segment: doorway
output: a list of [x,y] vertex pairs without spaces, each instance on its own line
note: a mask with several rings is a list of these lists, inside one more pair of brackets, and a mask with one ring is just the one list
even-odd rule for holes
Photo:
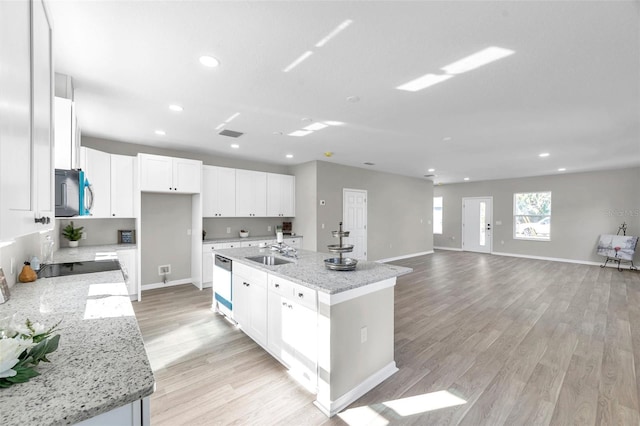
[[367,259],[367,190],[349,189],[343,188],[343,229],[350,232],[349,237],[344,239],[343,244],[354,244],[353,252],[346,257],[352,257],[356,259],[363,260]]
[[462,199],[462,250],[484,253],[492,253],[492,197],[472,197]]

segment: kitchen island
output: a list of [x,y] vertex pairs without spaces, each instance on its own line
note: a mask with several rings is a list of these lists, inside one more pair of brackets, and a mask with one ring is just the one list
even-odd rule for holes
[[[233,318],[247,334],[288,368],[293,376],[309,389],[317,394],[315,404],[325,415],[332,416],[398,371],[394,358],[394,289],[396,277],[411,272],[410,268],[360,261],[355,271],[333,271],[325,268],[323,260],[334,256],[300,249],[297,259],[285,257],[266,248],[249,247],[217,250],[217,254],[232,260]],[[268,265],[250,259],[264,257],[281,260],[282,264]]]
[[[17,322],[23,323],[26,318],[49,327],[61,321],[56,333],[61,335],[58,349],[48,356],[50,363],[41,363],[36,370],[42,374],[27,382],[0,390],[0,425],[36,425],[83,424],[86,419],[89,424],[127,424],[142,424],[144,414],[148,423],[148,397],[153,392],[155,382],[121,271],[105,272],[41,279],[31,283],[18,283],[12,287],[10,300],[0,306],[0,316],[15,314]],[[94,259],[96,254],[109,252],[103,246],[85,249],[63,249],[56,253],[55,260],[65,262]]]

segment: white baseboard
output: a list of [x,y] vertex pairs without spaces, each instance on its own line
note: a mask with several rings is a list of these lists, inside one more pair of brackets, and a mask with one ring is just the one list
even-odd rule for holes
[[375,261],[377,263],[385,263],[393,261],[411,258],[429,254],[433,254],[435,252],[432,250],[428,251],[427,251],[409,254],[390,258],[382,259]]
[[394,374],[399,370],[396,366],[395,360],[390,362],[390,363],[370,376],[357,386],[334,401],[321,401],[317,400],[313,402],[325,415],[332,417],[342,410],[350,404]]
[[[523,258],[548,261],[569,263],[599,266],[605,263],[605,259],[601,262],[588,261],[572,259],[538,256],[519,254],[513,253],[495,252],[490,253],[493,255],[511,257]],[[623,263],[620,265],[620,269],[630,269],[632,264],[628,263]],[[606,266],[609,267],[618,268],[617,264],[613,262],[608,262]]]
[[191,284],[193,280],[189,278],[185,279],[184,279],[168,281],[166,284],[162,282],[148,284],[142,285],[141,289],[142,291],[154,289],[167,287],[187,284]]
[[435,247],[434,245],[434,250],[440,250],[457,251],[464,251],[460,248],[446,247]]

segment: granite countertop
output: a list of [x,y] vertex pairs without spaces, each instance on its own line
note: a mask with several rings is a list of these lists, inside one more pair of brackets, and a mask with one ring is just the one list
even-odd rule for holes
[[61,320],[57,333],[61,335],[58,349],[48,356],[50,363],[40,363],[36,370],[42,374],[27,382],[0,390],[0,422],[3,426],[16,425],[48,425],[73,424],[138,400],[153,393],[155,381],[121,271],[111,271],[98,273],[43,279],[27,284],[18,283],[12,287],[10,300],[0,306],[0,315],[16,314],[16,321],[23,322],[26,318],[50,327]]
[[[410,273],[413,269],[399,266],[383,264],[369,261],[359,261],[355,271],[335,271],[327,269],[324,264],[324,259],[337,257],[337,254],[321,253],[304,250],[298,250],[298,260],[282,256],[271,250],[255,247],[246,248],[221,249],[216,252],[237,262],[258,269],[316,290],[330,294],[334,294],[350,290],[387,279]],[[287,264],[269,266],[247,260],[247,256],[272,255],[292,262]]]
[[96,260],[117,259],[117,250],[129,250],[138,248],[135,244],[111,244],[109,245],[81,246],[74,248],[61,248],[54,252],[53,259],[53,263],[79,262],[84,261]]
[[[276,241],[276,235],[272,234],[267,235],[259,236],[250,236],[245,238],[237,237],[215,238],[208,238],[203,240],[203,244],[221,243],[230,242],[253,241],[272,240]],[[302,238],[302,235],[285,235],[284,239]]]

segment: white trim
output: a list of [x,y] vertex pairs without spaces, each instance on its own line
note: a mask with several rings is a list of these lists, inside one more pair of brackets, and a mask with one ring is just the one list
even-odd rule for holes
[[[569,263],[578,264],[590,265],[595,266],[600,266],[604,263],[605,259],[601,262],[588,261],[562,258],[557,258],[540,256],[526,255],[513,253],[495,252],[490,253],[493,255],[511,257],[523,258],[548,261]],[[620,269],[630,269],[631,265],[630,263],[620,265]],[[615,263],[607,263],[607,267],[619,268],[617,267],[619,266]]]
[[322,291],[318,291],[318,302],[326,305],[331,306],[369,294],[391,287],[395,286],[396,281],[396,277],[392,277],[381,281],[369,284],[339,293],[333,294],[326,293]]
[[427,251],[421,252],[408,254],[390,258],[382,259],[375,261],[377,263],[385,263],[393,261],[421,256],[423,255],[434,254],[434,250],[429,250],[431,251]]
[[399,370],[396,366],[395,360],[391,362],[366,379],[356,387],[352,389],[334,401],[327,401],[327,403],[322,402],[317,399],[314,401],[314,405],[327,416],[332,417],[356,400],[394,374]]
[[188,284],[192,284],[192,280],[191,278],[187,278],[185,279],[176,280],[168,281],[166,284],[162,282],[153,283],[149,284],[142,285],[141,288],[142,291],[173,286]]
[[462,248],[446,247],[438,247],[434,246],[434,250],[445,250],[454,251],[458,251],[462,252],[463,251]]

